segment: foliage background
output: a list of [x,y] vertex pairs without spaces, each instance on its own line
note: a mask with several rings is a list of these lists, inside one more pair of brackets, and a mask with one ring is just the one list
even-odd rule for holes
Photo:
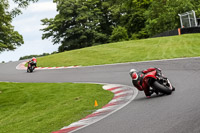
[[67,0],[54,0],[57,4],[57,9],[58,13],[55,18],[47,19],[43,19],[42,23],[47,27],[41,30],[44,31],[43,38],[44,39],[52,38],[52,42],[55,44],[60,43],[62,44],[59,50],[60,52],[73,49],[81,48],[104,43],[122,41],[132,39],[136,39],[147,38],[166,31],[174,29],[180,27],[180,25],[178,13],[183,13],[187,11],[194,10],[196,11],[197,16],[200,15],[200,7],[199,9],[200,2],[197,0],[131,0]]
[[[136,39],[147,38],[166,31],[175,29],[180,27],[179,17],[178,14],[193,10],[196,12],[198,18],[200,14],[200,0],[53,0],[53,2],[57,4],[57,8],[58,14],[54,18],[46,19],[48,18],[41,19],[42,23],[45,27],[42,29],[43,33],[42,39],[51,39],[53,44],[62,44],[59,48],[59,52],[86,47],[102,44],[127,40]],[[14,28],[11,24],[14,17],[22,13],[20,9],[25,8],[30,4],[39,0],[13,0],[17,5],[18,3],[18,8],[13,9],[9,10],[9,4],[8,0],[0,0],[0,52],[7,50],[13,50],[20,46],[24,43],[23,38]]]

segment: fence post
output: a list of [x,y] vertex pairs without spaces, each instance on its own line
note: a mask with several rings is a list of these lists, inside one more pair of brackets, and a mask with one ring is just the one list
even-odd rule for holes
[[181,30],[182,29],[178,28],[178,35],[181,35]]

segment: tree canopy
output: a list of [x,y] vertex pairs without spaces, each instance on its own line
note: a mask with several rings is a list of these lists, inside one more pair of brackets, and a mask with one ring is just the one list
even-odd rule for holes
[[59,49],[59,51],[64,51],[64,50],[80,48],[94,45],[95,44],[99,44],[107,42],[108,38],[107,34],[110,30],[111,33],[110,26],[109,18],[108,14],[102,11],[107,10],[107,2],[103,2],[99,0],[55,0],[53,1],[57,3],[57,9],[59,13],[59,14],[54,17],[56,18],[50,19],[42,19],[43,25],[48,25],[47,27],[42,30],[47,33],[43,33],[43,39],[51,37],[53,38],[52,42],[55,44],[58,43],[62,43],[62,45]]
[[141,38],[148,37],[144,31],[146,19],[144,14],[151,4],[153,0],[66,0],[54,0],[55,3],[57,3],[57,8],[58,14],[54,18],[48,19],[43,19],[42,23],[47,27],[41,30],[45,32],[44,33],[42,38],[45,39],[52,38],[53,44],[61,44],[59,51],[69,50],[79,48],[110,42],[126,40],[133,37],[131,36],[136,34],[137,38]]
[[14,30],[14,26],[12,26],[11,22],[15,16],[20,14],[21,13],[20,8],[24,8],[28,6],[28,5],[31,1],[33,2],[37,2],[38,0],[13,0],[17,5],[18,3],[18,8],[12,9],[11,11],[7,10],[9,9],[9,1],[7,0],[0,0],[0,52],[7,50],[13,50],[17,48],[15,47],[22,45],[24,43],[22,35],[21,35],[16,31]]
[[198,9],[194,3],[192,3],[196,1],[192,0],[154,0],[149,8],[145,13],[147,19],[146,20],[146,30],[147,30],[149,35],[154,35],[168,30],[172,30],[176,28],[180,27],[180,20],[178,14],[178,13],[182,13],[193,10],[194,9]]
[[[41,29],[43,33],[42,39],[52,39],[53,44],[61,44],[58,51],[62,51],[81,48],[105,43],[128,40],[133,39],[148,38],[165,31],[174,29],[180,27],[180,23],[178,15],[179,13],[183,13],[191,10],[195,10],[197,16],[200,16],[200,0],[131,0],[53,0],[53,2],[57,4],[57,8],[58,14],[53,18],[41,20],[45,28]],[[17,5],[18,3],[18,8],[13,9],[9,12],[8,10],[9,6],[8,0],[0,0],[0,52],[6,50],[12,50],[24,43],[23,42],[23,37],[16,31],[14,31],[14,28],[11,24],[13,17],[21,13],[20,8],[24,8],[28,6],[32,2],[36,2],[39,0],[13,0]]]

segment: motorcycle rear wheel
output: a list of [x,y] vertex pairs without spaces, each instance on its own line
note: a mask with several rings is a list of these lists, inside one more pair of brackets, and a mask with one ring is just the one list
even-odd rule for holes
[[152,88],[156,89],[157,91],[165,94],[170,95],[172,92],[172,90],[165,86],[161,84],[157,81],[154,81],[153,85],[152,83]]

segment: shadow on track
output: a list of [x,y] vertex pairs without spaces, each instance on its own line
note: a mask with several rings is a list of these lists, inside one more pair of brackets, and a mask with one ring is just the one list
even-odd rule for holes
[[[162,97],[170,96],[170,95],[165,95],[166,94],[152,95],[150,98],[146,98],[145,96],[144,97],[136,98],[136,99],[134,99],[134,101],[154,100],[153,99],[157,99]],[[172,95],[172,94],[171,95]]]

